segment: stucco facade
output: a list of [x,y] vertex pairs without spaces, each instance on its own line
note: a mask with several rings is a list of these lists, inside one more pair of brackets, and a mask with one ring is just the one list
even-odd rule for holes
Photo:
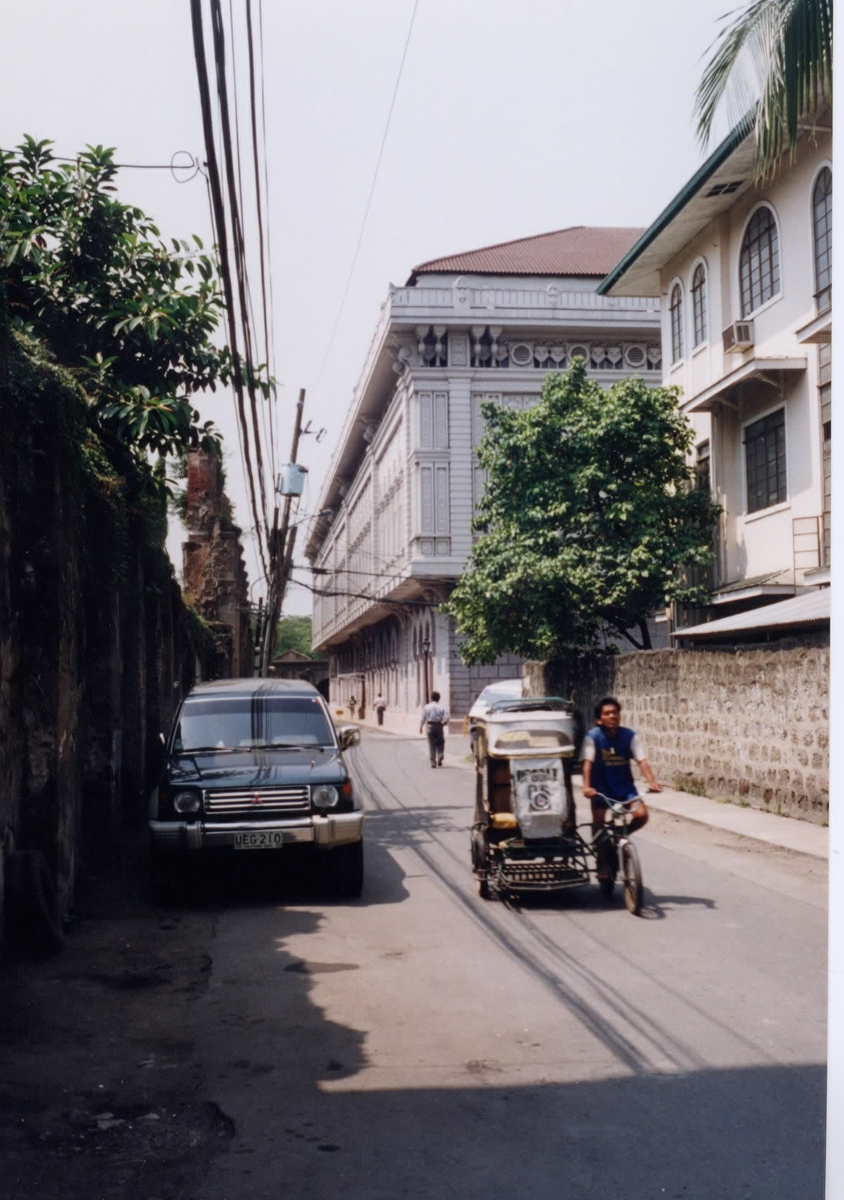
[[663,381],[681,389],[683,410],[693,423],[701,478],[721,506],[709,610],[697,616],[719,617],[742,606],[768,603],[829,582],[831,413],[829,408],[831,292],[825,270],[831,248],[831,135],[821,130],[801,144],[795,162],[786,162],[772,183],[756,186],[752,174],[752,139],[735,137],[720,148],[601,286],[602,293],[621,297],[629,292],[658,295],[662,302]]
[[[480,260],[487,269],[471,272],[472,254],[416,269],[406,287],[390,288],[323,492],[307,549],[321,592],[314,605],[314,646],[330,658],[332,705],[346,707],[354,697],[357,714],[366,717],[379,690],[388,701],[387,726],[412,729],[429,692],[437,689],[458,721],[487,681],[520,674],[521,661],[507,658],[490,667],[464,667],[452,622],[437,611],[460,576],[472,547],[472,516],[484,484],[475,451],[482,432],[481,404],[485,399],[520,408],[536,403],[547,371],[564,369],[576,354],[585,358],[590,375],[605,386],[633,373],[657,384],[661,378],[658,299],[604,298],[595,292],[603,272],[565,274],[567,248],[530,238],[545,254],[539,266],[562,266],[557,274],[489,270],[497,258]],[[519,243],[508,243],[501,262],[518,261]],[[446,269],[451,261],[465,269]]]

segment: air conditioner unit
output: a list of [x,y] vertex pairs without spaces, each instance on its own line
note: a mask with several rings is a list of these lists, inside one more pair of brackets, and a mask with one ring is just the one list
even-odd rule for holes
[[724,353],[742,352],[752,348],[754,344],[754,324],[752,320],[734,322],[724,329],[722,334],[723,342]]

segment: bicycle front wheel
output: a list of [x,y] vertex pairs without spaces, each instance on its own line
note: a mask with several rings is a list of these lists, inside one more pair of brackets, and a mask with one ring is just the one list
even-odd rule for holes
[[626,907],[633,915],[637,915],[641,912],[643,897],[643,888],[641,868],[638,852],[633,844],[628,841],[623,844],[621,852],[624,896]]

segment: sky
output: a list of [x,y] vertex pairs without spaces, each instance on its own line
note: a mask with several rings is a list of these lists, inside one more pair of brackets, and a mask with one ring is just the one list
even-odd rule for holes
[[[286,461],[299,387],[307,388],[305,417],[326,436],[303,438],[299,458],[310,470],[300,516],[316,508],[321,486],[390,283],[403,284],[414,265],[434,257],[578,224],[648,226],[705,157],[694,132],[693,93],[727,5],[724,0],[593,0],[589,5],[533,0],[419,0],[361,248],[334,340],[330,341],[347,283],[414,7],[414,0],[263,0],[266,110],[276,377],[281,385],[277,412],[278,462]],[[0,78],[0,146],[11,149],[25,133],[54,140],[56,154],[72,155],[88,143],[115,146],[120,163],[169,163],[176,150],[204,155],[188,0],[147,0],[141,8],[124,0],[29,0],[4,6],[4,63]],[[119,174],[119,196],[152,214],[166,237],[211,236],[204,179],[179,182],[169,170],[126,170]],[[212,418],[224,433],[229,491],[243,532],[253,603],[263,593],[239,457],[232,397],[221,391],[198,400],[204,419]],[[292,586],[284,611],[310,613],[310,592]],[[182,533],[173,527],[167,544],[178,570]],[[246,0],[230,0],[238,15]]]

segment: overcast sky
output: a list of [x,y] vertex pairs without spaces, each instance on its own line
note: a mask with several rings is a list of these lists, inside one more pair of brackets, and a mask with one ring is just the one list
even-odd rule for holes
[[[288,447],[297,389],[308,388],[307,417],[329,431],[320,446],[305,438],[300,457],[311,470],[306,505],[314,506],[389,283],[403,283],[413,265],[433,257],[577,224],[648,225],[703,158],[692,127],[693,94],[707,49],[716,35],[726,0],[593,0],[588,5],[538,0],[420,0],[364,240],[337,338],[320,375],[350,267],[413,9],[413,0],[264,0],[266,92],[277,376],[282,383],[279,440]],[[71,155],[88,143],[116,146],[120,162],[167,163],[177,149],[203,155],[188,0],[73,0],[30,0],[4,6],[0,97],[0,145],[9,149],[26,133],[55,139],[55,153]],[[153,215],[166,236],[209,235],[207,196],[202,178],[179,184],[168,171],[125,170],[120,174],[120,195]],[[263,591],[248,535],[250,521],[239,463],[231,398],[219,392],[199,404],[226,434],[229,489],[246,536],[253,601]],[[285,611],[310,612],[309,593],[293,587]],[[170,537],[171,553],[178,559],[179,532]]]

